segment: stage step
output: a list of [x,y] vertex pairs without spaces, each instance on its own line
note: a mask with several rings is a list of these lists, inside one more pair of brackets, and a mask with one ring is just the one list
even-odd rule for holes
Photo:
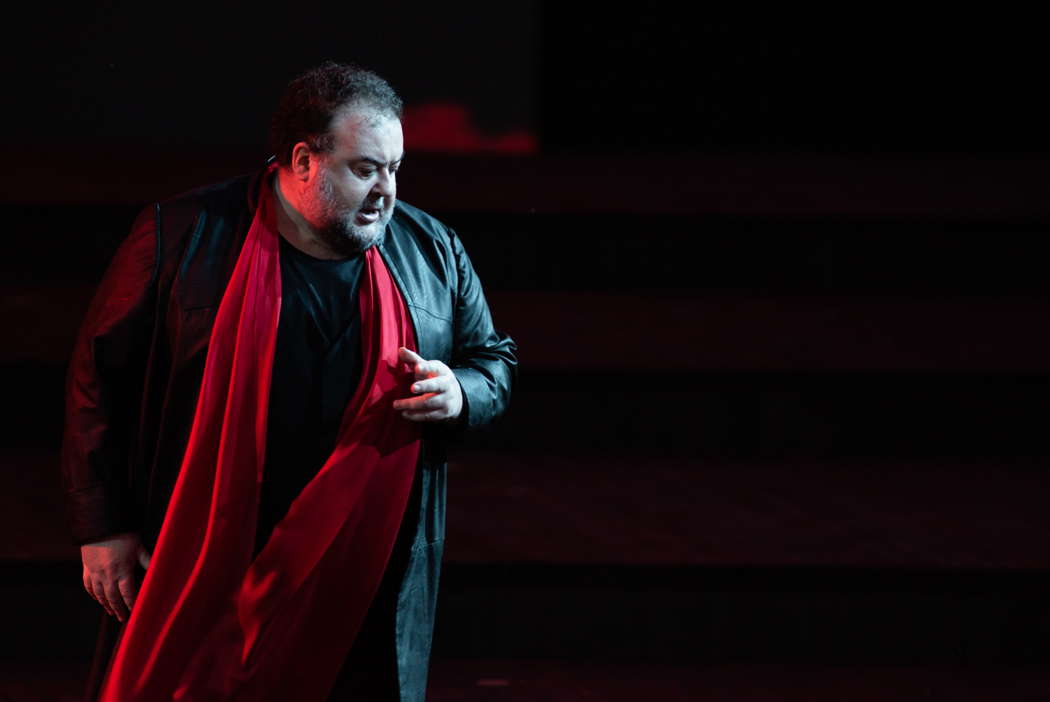
[[[1008,664],[1048,661],[1050,560],[1046,554],[1045,466],[1040,462],[890,462],[886,461],[726,463],[600,455],[546,456],[461,451],[450,462],[446,554],[436,646],[446,657],[563,657],[741,662]],[[0,592],[18,605],[9,616],[10,629],[25,634],[8,640],[3,656],[78,658],[91,648],[99,611],[81,587],[78,549],[68,543],[54,454],[10,455],[3,492],[24,496],[3,510]]]
[[[1050,532],[1050,514],[1044,506],[1048,477],[1044,460],[903,460],[871,459],[743,461],[649,457],[603,453],[552,455],[467,451],[452,454],[449,467],[446,559],[463,564],[505,563],[723,567],[772,566],[1006,570],[1050,570],[1044,535]],[[6,454],[7,469],[0,474],[2,494],[20,496],[0,510],[0,559],[42,563],[76,561],[80,553],[69,541],[56,452],[26,451]]]
[[[528,454],[624,453],[640,457],[701,457],[728,460],[880,457],[887,459],[974,457],[988,460],[1050,456],[1045,426],[1050,410],[1050,373],[885,372],[774,373],[770,372],[673,372],[662,369],[626,372],[596,372],[584,369],[541,372],[531,367],[527,351],[523,351],[522,367],[509,412],[501,422],[469,438],[469,448]],[[18,402],[14,420],[0,425],[0,441],[10,449],[55,451],[61,440],[64,398],[64,366],[27,361],[0,365],[0,382]]]

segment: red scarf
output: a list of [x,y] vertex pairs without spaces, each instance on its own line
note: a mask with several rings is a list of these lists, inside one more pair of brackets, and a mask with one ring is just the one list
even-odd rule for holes
[[361,379],[343,417],[336,448],[315,477],[298,496],[257,557],[252,560],[264,456],[268,401],[281,298],[279,244],[268,174],[262,180],[256,214],[217,313],[189,443],[150,565],[99,696],[103,702],[148,701],[323,700],[330,690],[378,588],[403,516],[419,455],[419,428],[392,410],[393,400],[408,396],[411,378],[397,358],[399,346],[416,347],[406,305],[375,247],[368,249],[359,294],[363,365]]

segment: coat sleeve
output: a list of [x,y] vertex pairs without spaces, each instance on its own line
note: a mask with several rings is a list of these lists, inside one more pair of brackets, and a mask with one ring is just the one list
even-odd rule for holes
[[487,424],[504,413],[509,404],[517,372],[516,345],[510,337],[496,330],[479,280],[459,237],[450,229],[451,245],[457,273],[457,284],[453,334],[452,369],[460,384],[464,398],[465,421],[460,424],[465,428],[474,428]]
[[159,261],[155,208],[148,208],[140,214],[112,260],[92,300],[74,346],[66,378],[65,417],[61,460],[62,476],[73,543],[79,545],[138,528],[129,479],[129,450],[141,401],[143,379],[155,314],[156,278]]

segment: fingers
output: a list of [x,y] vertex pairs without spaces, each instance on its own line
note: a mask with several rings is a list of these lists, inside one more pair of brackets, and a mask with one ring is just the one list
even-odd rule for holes
[[411,421],[441,421],[457,417],[461,411],[463,402],[458,380],[451,369],[440,360],[427,360],[405,347],[400,347],[399,352],[399,359],[411,368],[415,378],[410,390],[418,396],[393,401],[393,408],[401,412],[403,417]]
[[438,393],[450,391],[451,384],[454,379],[452,375],[443,375],[416,381],[410,388],[413,393]]
[[433,410],[451,406],[453,399],[451,395],[453,382],[458,382],[451,374],[447,376],[440,376],[414,382],[410,389],[414,393],[418,393],[418,397],[407,398],[394,401],[393,406],[395,410]]
[[451,419],[457,416],[462,405],[460,400],[452,391],[433,394],[428,394],[421,397],[398,400],[393,403],[394,409],[400,411],[403,417],[412,421],[437,421]]
[[393,406],[395,410],[404,411],[406,410],[411,411],[436,410],[447,406],[448,402],[439,394],[430,394],[420,397],[404,399],[394,401]]
[[85,568],[82,575],[82,582],[87,593],[101,605],[108,615],[112,616],[122,622],[128,618],[131,609],[137,596],[138,586],[136,578],[132,574],[118,576],[112,573],[101,572],[92,574]]
[[129,614],[133,607],[138,591],[138,585],[134,576],[129,576],[118,580],[118,587],[121,597],[122,602]]
[[140,546],[138,553],[138,560],[143,569],[148,569],[151,558],[151,554],[143,547]]
[[94,580],[85,568],[83,576],[83,582],[85,589],[91,597],[97,601],[110,616],[115,616],[109,606],[104,594],[104,590],[99,582],[97,588]]
[[82,578],[86,590],[110,615],[123,622],[128,617],[137,593],[138,585],[134,570],[137,561],[146,567],[150,559],[138,535],[132,532],[126,532],[80,545],[84,568]]
[[421,380],[444,375],[452,375],[451,369],[441,361],[424,359],[416,353],[402,346],[399,350],[399,359],[411,367],[416,380]]
[[412,370],[416,381],[442,376],[444,364],[439,361],[422,361],[415,364]]
[[437,410],[433,411],[406,411],[402,413],[403,417],[411,421],[420,422],[440,421],[451,417],[450,413],[446,410]]
[[128,614],[128,610],[122,596],[116,579],[112,579],[104,584],[105,595],[109,605],[109,608],[117,619],[122,622],[125,620]]
[[421,362],[425,360],[415,352],[405,347],[399,347],[399,357],[403,362],[411,364]]

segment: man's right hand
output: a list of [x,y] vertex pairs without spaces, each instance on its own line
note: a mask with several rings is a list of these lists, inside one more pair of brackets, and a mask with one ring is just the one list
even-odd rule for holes
[[109,614],[122,622],[128,618],[140,585],[136,580],[134,569],[136,560],[145,568],[149,566],[150,557],[137,534],[129,532],[115,535],[107,539],[81,545],[84,586],[88,593],[98,601]]

